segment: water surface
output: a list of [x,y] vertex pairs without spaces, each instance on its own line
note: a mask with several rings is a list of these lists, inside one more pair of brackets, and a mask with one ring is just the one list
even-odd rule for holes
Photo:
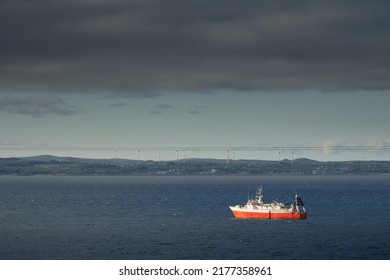
[[[117,176],[36,176],[30,177],[0,176],[0,259],[390,259],[390,177],[386,176]],[[245,203],[248,195],[253,196],[259,184],[264,186],[264,202],[275,200],[283,202],[292,201],[295,194],[300,194],[308,211],[308,219],[299,221],[279,220],[235,220],[228,206]]]

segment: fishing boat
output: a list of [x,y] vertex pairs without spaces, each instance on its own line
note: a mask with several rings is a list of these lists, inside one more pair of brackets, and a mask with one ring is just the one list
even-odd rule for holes
[[229,206],[235,218],[244,219],[294,219],[298,220],[307,218],[307,213],[302,200],[298,195],[295,195],[295,198],[292,204],[279,202],[265,203],[263,201],[263,188],[260,186],[257,191],[255,199],[248,199],[247,203],[244,205]]

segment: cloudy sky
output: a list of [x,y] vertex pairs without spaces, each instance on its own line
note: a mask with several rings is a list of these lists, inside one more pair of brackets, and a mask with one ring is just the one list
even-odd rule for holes
[[[294,147],[325,148],[314,150],[294,150],[295,156],[331,160],[354,159],[390,159],[390,124],[390,20],[388,15],[390,1],[337,1],[177,0],[1,0],[0,8],[0,156],[26,155],[46,153],[90,157],[112,157],[116,147],[290,147],[281,150],[283,157],[289,157]],[[237,151],[233,157],[277,159],[278,150],[266,151]],[[186,157],[226,157],[226,151],[187,152]],[[58,151],[53,147],[114,147],[103,151]],[[47,146],[47,150],[28,151],[10,147]],[[137,158],[136,152],[118,150],[118,157]],[[350,149],[346,152],[339,147],[374,146],[378,149]],[[176,152],[160,152],[161,159],[176,158]],[[157,151],[145,152],[144,158],[157,158]]]

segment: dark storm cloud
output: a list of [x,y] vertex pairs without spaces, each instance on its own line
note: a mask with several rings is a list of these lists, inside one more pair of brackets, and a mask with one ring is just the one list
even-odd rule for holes
[[0,6],[0,91],[4,93],[17,91],[100,92],[110,93],[117,92],[154,96],[160,91],[205,91],[218,89],[261,90],[313,89],[326,90],[389,89],[390,85],[390,36],[389,1],[322,1],[194,0],[96,0],[2,0]]

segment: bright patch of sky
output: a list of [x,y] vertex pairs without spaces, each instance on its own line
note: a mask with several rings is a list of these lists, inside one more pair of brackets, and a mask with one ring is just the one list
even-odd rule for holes
[[[292,147],[288,149],[265,151],[230,151],[229,158],[268,159],[278,160],[279,151],[282,158],[305,157],[322,160],[374,159],[389,160],[390,150],[379,149],[374,151],[293,150],[293,147],[326,147],[373,145],[390,145],[390,132],[388,128],[390,96],[389,92],[365,92],[327,93],[310,91],[296,92],[220,92],[208,93],[163,93],[147,98],[82,94],[50,95],[52,101],[49,105],[57,110],[47,110],[43,99],[48,96],[43,94],[37,99],[30,100],[33,104],[29,107],[22,101],[30,98],[27,93],[17,102],[11,98],[7,99],[8,108],[1,108],[0,124],[2,128],[0,143],[3,147],[18,146],[30,146],[53,147],[54,150],[1,150],[2,157],[41,154],[49,154],[98,158],[111,158],[115,156],[115,150],[118,157],[135,159],[138,155],[138,151],[122,151],[119,147],[137,147],[141,149],[142,159],[167,160],[175,159],[178,155],[176,151],[164,151],[164,147],[178,148],[180,157],[205,157],[226,158],[228,147]],[[109,149],[102,151],[58,151],[54,147],[104,147]],[[226,147],[226,151],[185,151],[185,147]],[[142,151],[143,148],[156,147],[156,151]]]

